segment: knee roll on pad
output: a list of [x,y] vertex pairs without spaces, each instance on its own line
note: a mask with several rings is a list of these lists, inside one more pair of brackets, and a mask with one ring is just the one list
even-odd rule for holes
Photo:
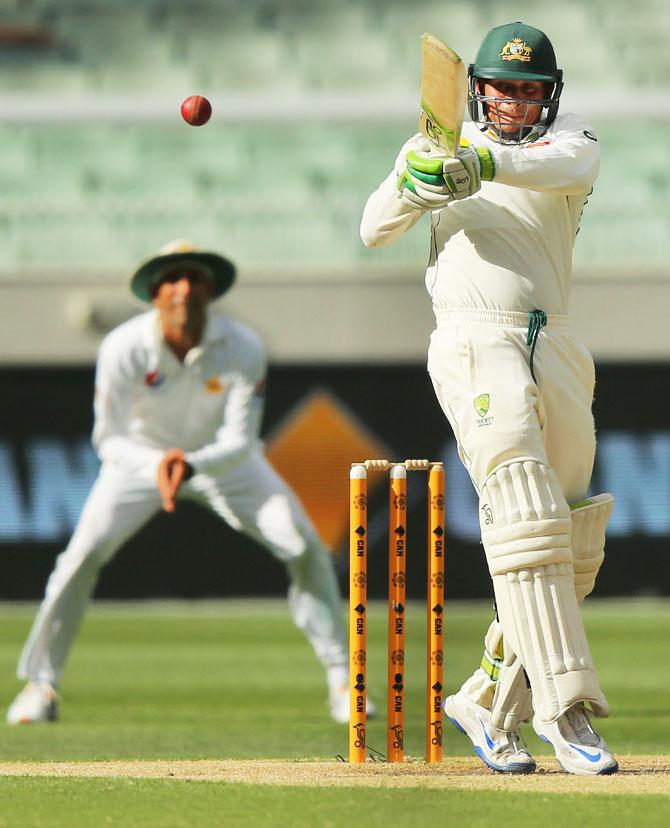
[[573,578],[570,511],[555,474],[547,465],[531,459],[521,459],[504,464],[493,471],[482,488],[480,513],[482,528],[482,537],[493,582],[499,616],[505,640],[522,663],[530,680],[536,711],[542,721],[552,722],[578,701],[588,701],[598,715],[607,715],[607,703],[599,687],[577,603]]
[[570,511],[554,472],[545,464],[526,458],[497,467],[485,481],[480,498],[480,526],[491,576],[538,565],[572,563],[572,553],[570,542],[571,524]]

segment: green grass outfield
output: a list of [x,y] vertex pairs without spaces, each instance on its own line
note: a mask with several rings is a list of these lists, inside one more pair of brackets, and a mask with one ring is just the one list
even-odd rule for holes
[[[385,772],[364,787],[338,779],[338,769],[354,770],[334,763],[323,784],[267,784],[262,772],[248,782],[190,778],[148,778],[128,770],[97,778],[89,763],[116,760],[141,760],[149,770],[157,760],[284,760],[288,782],[294,762],[331,761],[346,753],[346,726],[337,726],[327,717],[325,678],[311,650],[291,624],[285,602],[231,601],[197,603],[97,604],[87,616],[63,680],[61,718],[54,726],[0,727],[0,826],[156,825],[307,826],[391,826],[418,819],[448,826],[513,825],[519,828],[569,818],[574,825],[641,828],[670,824],[670,776],[659,770],[650,789],[632,775],[582,781],[551,770],[521,782],[478,770],[442,791],[420,780],[410,784]],[[589,601],[583,610],[592,648],[613,713],[599,728],[626,767],[626,755],[670,755],[670,661],[667,657],[670,601]],[[452,693],[476,664],[491,611],[485,604],[447,604],[445,667],[446,691]],[[424,746],[424,611],[419,604],[408,609],[406,754],[420,758]],[[7,705],[22,684],[14,677],[16,661],[36,607],[0,604],[0,705]],[[368,678],[372,694],[382,703],[385,689],[385,607],[370,606]],[[468,741],[450,727],[445,727],[445,757],[471,755]],[[48,767],[49,776],[33,776],[28,763],[68,763],[70,776],[58,777],[58,764]],[[367,743],[384,751],[384,723],[370,722]],[[546,747],[526,728],[528,745],[535,755],[546,755]],[[71,762],[87,763],[88,776],[73,773]]]

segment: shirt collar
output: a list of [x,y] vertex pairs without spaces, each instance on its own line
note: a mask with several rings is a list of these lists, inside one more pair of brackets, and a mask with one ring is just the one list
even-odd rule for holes
[[[229,334],[230,324],[229,319],[225,316],[207,309],[207,315],[202,338],[200,344],[189,351],[186,357],[185,364],[190,364],[201,356],[212,344],[225,340]],[[152,309],[151,313],[151,323],[147,330],[147,344],[158,360],[163,352],[167,352],[177,362],[176,358],[170,349],[166,346],[162,331],[158,309]]]

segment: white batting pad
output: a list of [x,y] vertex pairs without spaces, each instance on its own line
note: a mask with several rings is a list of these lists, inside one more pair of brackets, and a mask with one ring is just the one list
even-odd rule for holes
[[[573,552],[574,582],[577,600],[580,604],[593,590],[597,574],[604,558],[604,551],[606,528],[613,509],[614,499],[610,493],[603,493],[571,505],[572,533],[571,544]],[[491,715],[493,725],[505,731],[515,730],[532,715],[532,700],[520,662],[508,646],[503,662],[500,666]]]
[[548,466],[531,459],[523,459],[498,466],[487,479],[482,489],[480,503],[482,537],[493,582],[499,618],[505,641],[523,664],[531,684],[535,710],[542,722],[552,722],[578,701],[589,702],[597,715],[608,715],[607,702],[599,686],[578,607],[573,580],[570,511],[555,474]]
[[575,590],[578,602],[582,602],[593,590],[597,574],[602,564],[605,554],[604,550],[606,529],[613,510],[614,498],[610,493],[604,493],[587,499],[572,509],[572,541]]

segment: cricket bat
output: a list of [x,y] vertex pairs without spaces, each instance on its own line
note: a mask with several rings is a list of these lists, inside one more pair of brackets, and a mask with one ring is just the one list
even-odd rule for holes
[[421,37],[421,110],[419,122],[419,130],[434,146],[450,156],[455,157],[458,151],[463,121],[467,90],[467,79],[465,67],[460,57],[448,46],[430,33],[424,33]]

